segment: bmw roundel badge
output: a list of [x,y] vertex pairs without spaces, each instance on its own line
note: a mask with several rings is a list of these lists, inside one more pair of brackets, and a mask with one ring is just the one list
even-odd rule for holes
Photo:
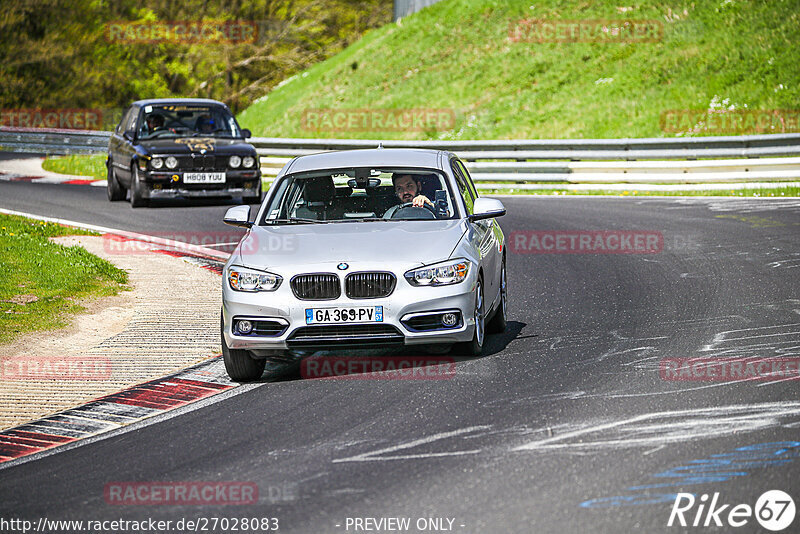
[[340,270],[346,270],[350,267],[349,266],[347,263],[341,262],[343,263],[338,264],[337,268]]

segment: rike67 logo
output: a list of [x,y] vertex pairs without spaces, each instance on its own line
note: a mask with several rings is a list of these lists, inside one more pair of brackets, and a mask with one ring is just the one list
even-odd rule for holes
[[718,492],[714,493],[709,503],[709,494],[703,494],[698,500],[692,493],[678,493],[672,507],[667,526],[679,525],[683,527],[691,526],[696,527],[722,527],[726,525],[735,528],[741,527],[749,523],[754,516],[761,527],[770,531],[781,531],[792,525],[796,512],[795,504],[791,496],[780,490],[769,490],[762,494],[757,500],[753,508],[748,504],[741,504],[733,505],[720,502],[720,496]]

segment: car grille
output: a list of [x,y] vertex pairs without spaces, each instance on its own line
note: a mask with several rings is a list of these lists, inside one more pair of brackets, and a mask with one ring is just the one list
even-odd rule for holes
[[204,155],[196,154],[194,157],[190,156],[186,156],[179,158],[179,170],[200,171],[222,171],[227,169],[227,158],[223,157],[218,158],[213,155]]
[[271,337],[280,336],[288,327],[288,325],[276,321],[264,320],[259,321],[254,321],[254,325],[253,334],[260,336],[267,336]]
[[393,292],[396,282],[396,278],[392,273],[384,272],[365,272],[348,274],[345,280],[345,289],[346,295],[350,298],[377,298],[389,296]]
[[291,281],[291,287],[294,294],[299,300],[330,300],[337,299],[341,294],[341,289],[339,279],[336,274],[328,273],[321,273],[317,274],[307,274],[295,276]]
[[287,340],[287,347],[323,347],[346,346],[369,346],[395,344],[402,344],[405,338],[393,325],[369,324],[357,324],[353,325],[333,325],[301,327],[294,331]]

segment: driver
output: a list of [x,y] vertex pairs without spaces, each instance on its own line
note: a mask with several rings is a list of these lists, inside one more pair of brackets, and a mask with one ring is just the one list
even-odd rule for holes
[[165,120],[163,116],[157,113],[152,113],[146,116],[146,121],[147,127],[149,132],[153,132],[164,127]]
[[422,194],[422,185],[419,179],[414,175],[403,173],[393,173],[392,178],[395,193],[400,203],[390,207],[384,214],[384,218],[388,219],[393,218],[395,214],[400,208],[406,204],[420,208],[427,207],[435,214],[433,202]]
[[203,133],[210,133],[214,131],[215,124],[213,120],[210,115],[205,114],[200,116],[197,120],[196,125],[196,131]]
[[415,207],[423,207],[424,203],[433,207],[433,202],[422,194],[422,187],[420,182],[415,176],[408,174],[394,173],[392,178],[395,194],[402,203],[406,203],[410,202]]

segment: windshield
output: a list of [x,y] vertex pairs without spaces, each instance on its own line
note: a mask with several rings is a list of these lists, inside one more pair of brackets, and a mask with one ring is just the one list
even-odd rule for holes
[[145,106],[140,117],[138,132],[138,139],[148,139],[176,137],[192,137],[200,135],[206,137],[243,137],[232,114],[226,108],[219,106],[201,105],[165,104],[163,105],[149,105]]
[[284,177],[275,185],[276,189],[266,210],[261,224],[290,224],[294,223],[415,220],[453,219],[457,217],[454,198],[447,181],[442,174],[428,169],[388,168],[355,168],[312,172]]

